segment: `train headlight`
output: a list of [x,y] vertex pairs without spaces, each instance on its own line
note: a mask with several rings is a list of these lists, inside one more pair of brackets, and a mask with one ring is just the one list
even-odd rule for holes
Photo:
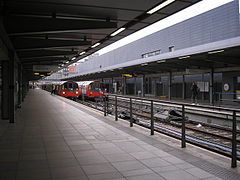
[[63,91],[63,94],[65,94],[67,93]]

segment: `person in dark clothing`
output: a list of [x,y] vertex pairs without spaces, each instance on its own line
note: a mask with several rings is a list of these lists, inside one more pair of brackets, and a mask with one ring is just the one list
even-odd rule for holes
[[54,94],[55,94],[55,86],[53,84],[52,88],[51,95]]
[[197,103],[197,98],[199,90],[198,86],[197,86],[196,82],[193,82],[191,87],[192,95],[192,103]]

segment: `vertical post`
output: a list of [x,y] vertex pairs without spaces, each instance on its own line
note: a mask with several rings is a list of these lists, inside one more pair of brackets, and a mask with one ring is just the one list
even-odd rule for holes
[[103,97],[104,105],[104,116],[106,116],[106,97]]
[[130,127],[133,127],[133,123],[132,110],[132,98],[130,98]]
[[214,73],[213,68],[211,68],[210,77],[210,82],[209,91],[209,95],[210,105],[214,105],[213,89],[214,79]]
[[233,168],[237,167],[237,131],[236,127],[237,127],[236,115],[236,111],[233,111],[233,115],[232,126],[232,158],[231,167]]
[[107,94],[106,101],[106,113],[108,116],[109,103],[108,104],[109,100],[109,96]]
[[114,78],[112,76],[111,83],[111,89],[110,93],[114,93],[114,88],[113,84],[114,82]]
[[14,123],[14,120],[15,116],[14,118],[15,108],[15,92],[14,94],[15,86],[15,79],[14,74],[15,76],[14,71],[15,71],[14,60],[14,53],[13,51],[9,51],[9,123]]
[[143,75],[142,84],[142,96],[145,97],[146,84],[146,80],[145,75]]
[[117,96],[115,96],[115,121],[118,121],[118,116],[117,103]]
[[185,130],[185,107],[186,106],[182,105],[182,136],[181,143],[182,143],[181,147],[184,148],[186,147]]
[[23,82],[22,75],[22,68],[21,64],[18,64],[18,108],[22,107],[21,106],[22,98],[22,80]]
[[1,109],[2,115],[1,113],[2,119],[6,120],[9,119],[9,77],[8,72],[9,74],[9,62],[7,61],[2,61],[2,88],[1,105],[2,111]]
[[172,97],[171,98],[172,95],[171,94],[172,80],[172,73],[170,70],[169,75],[169,82],[168,95],[170,101]]
[[154,122],[153,109],[153,102],[151,99],[151,135],[154,135]]
[[185,93],[186,89],[185,79],[185,75],[183,75],[182,89],[182,99],[185,99],[186,97],[186,91]]
[[137,79],[138,78],[134,77],[134,95],[137,96],[138,95],[137,92]]
[[124,95],[127,95],[127,79],[128,78],[124,77]]

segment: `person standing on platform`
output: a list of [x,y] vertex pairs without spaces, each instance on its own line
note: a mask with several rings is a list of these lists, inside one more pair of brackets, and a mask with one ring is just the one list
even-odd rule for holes
[[55,86],[53,84],[52,87],[51,95],[54,94],[55,94]]
[[193,104],[197,103],[197,98],[199,90],[198,86],[197,86],[196,82],[193,82],[191,87],[192,95],[192,102]]

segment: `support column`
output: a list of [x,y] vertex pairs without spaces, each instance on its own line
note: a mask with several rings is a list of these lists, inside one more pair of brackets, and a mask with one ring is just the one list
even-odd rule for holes
[[20,63],[18,65],[18,88],[17,86],[18,94],[18,108],[22,107],[21,106],[22,98],[22,81],[23,83],[22,74],[22,67]]
[[111,84],[110,88],[111,86],[110,93],[114,93],[114,87],[113,86],[114,80],[113,76],[111,79]]
[[214,77],[214,69],[212,68],[211,67],[210,78],[209,93],[209,97],[210,105],[214,105],[214,98],[213,94],[214,90],[213,91]]
[[126,95],[127,94],[126,81],[126,77],[123,77],[123,84],[122,82],[123,88],[123,95]]
[[183,79],[182,88],[182,99],[186,99],[186,91],[185,93],[186,89],[185,76],[186,75],[183,75]]
[[15,96],[14,92],[15,86],[14,73],[15,69],[14,62],[14,53],[13,51],[9,51],[9,123],[14,123],[15,115],[14,117],[15,109]]
[[146,85],[146,82],[145,75],[143,75],[142,84],[142,96],[145,97],[145,91],[146,87],[145,89]]
[[138,95],[137,92],[137,79],[138,78],[134,77],[134,95],[137,96]]
[[2,102],[1,106],[2,110],[2,119],[9,119],[9,61],[2,61],[2,99],[1,104]]
[[169,82],[168,95],[170,101],[171,99],[171,94],[172,80],[172,72],[169,72]]

